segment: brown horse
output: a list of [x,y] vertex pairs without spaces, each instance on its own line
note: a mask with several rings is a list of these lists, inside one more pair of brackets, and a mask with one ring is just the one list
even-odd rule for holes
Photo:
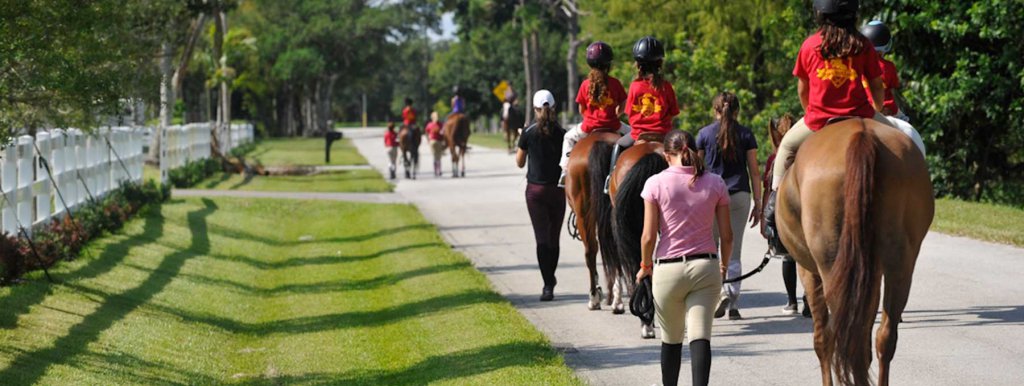
[[[609,261],[616,269],[619,276],[625,278],[634,278],[639,270],[641,258],[640,239],[643,231],[644,205],[640,194],[647,179],[652,176],[668,168],[662,143],[663,136],[654,136],[649,139],[642,136],[633,146],[621,153],[610,179],[609,194],[612,207],[612,234],[606,236],[604,228],[598,238],[614,240],[614,245],[607,249],[602,242],[602,258]],[[642,338],[655,338],[653,324],[641,324],[641,334]],[[625,280],[631,294],[635,284],[633,280]]]
[[398,136],[399,146],[402,156],[403,164],[406,178],[415,179],[418,171],[419,155],[419,149],[421,142],[421,137],[419,128],[414,125],[403,125]]
[[839,384],[868,385],[871,360],[871,331],[879,305],[881,283],[884,279],[883,314],[876,341],[880,385],[887,385],[890,367],[897,341],[897,327],[907,302],[917,255],[934,215],[933,191],[923,155],[909,138],[899,131],[871,120],[849,119],[826,127],[813,135],[803,144],[780,187],[777,200],[777,219],[781,239],[800,267],[800,274],[813,317],[815,350],[820,362],[823,385],[832,385],[832,369]]
[[501,125],[504,132],[507,143],[508,151],[513,153],[517,143],[520,130],[524,128],[524,113],[515,106],[512,106],[507,113],[507,117],[501,121]]
[[[590,287],[588,309],[598,311],[601,307],[601,291],[596,261],[596,257],[602,243],[613,243],[614,240],[598,239],[598,229],[604,227],[611,228],[611,206],[608,196],[603,193],[604,177],[608,175],[610,167],[610,155],[612,147],[621,136],[617,133],[606,131],[595,131],[578,142],[573,148],[568,161],[565,188],[567,200],[575,216],[576,227],[585,249],[585,259],[590,277]],[[619,314],[625,311],[621,296],[621,289],[616,286],[617,271],[609,263],[608,258],[603,259],[607,285],[612,294],[608,299],[608,305],[613,305],[613,313]],[[601,208],[607,208],[603,213]]]
[[452,165],[453,177],[465,177],[465,155],[470,134],[470,120],[465,114],[459,113],[451,115],[444,124],[443,128],[443,132],[449,147],[452,159]]

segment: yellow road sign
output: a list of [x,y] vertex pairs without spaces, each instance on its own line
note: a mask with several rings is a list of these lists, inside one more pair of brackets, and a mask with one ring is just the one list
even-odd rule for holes
[[510,87],[507,81],[503,80],[492,90],[494,94],[500,101],[504,101],[506,92]]

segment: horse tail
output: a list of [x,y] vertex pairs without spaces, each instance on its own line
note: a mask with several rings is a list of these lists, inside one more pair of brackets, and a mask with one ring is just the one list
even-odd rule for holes
[[618,277],[619,271],[613,263],[615,259],[614,255],[617,254],[614,235],[612,231],[612,208],[610,198],[603,191],[604,182],[610,171],[610,158],[612,150],[612,145],[603,141],[594,141],[588,159],[588,163],[590,208],[589,212],[595,219],[598,243],[602,258],[602,263],[606,277]]
[[834,346],[832,362],[840,384],[868,385],[871,360],[871,331],[877,310],[872,308],[876,303],[880,290],[876,272],[876,256],[871,255],[873,240],[871,211],[876,159],[878,143],[872,130],[861,121],[862,129],[854,133],[847,150],[846,163],[844,218],[842,224],[837,255],[831,269],[831,280],[827,288],[828,304],[834,306],[829,320]]
[[[668,165],[663,156],[655,152],[644,156],[634,164],[618,187],[615,198],[615,210],[613,216],[613,229],[618,250],[615,263],[627,278],[633,277],[638,272],[641,256],[640,239],[643,231],[644,211],[644,203],[640,195],[644,185],[648,178],[666,169]],[[633,283],[632,279],[626,282]]]

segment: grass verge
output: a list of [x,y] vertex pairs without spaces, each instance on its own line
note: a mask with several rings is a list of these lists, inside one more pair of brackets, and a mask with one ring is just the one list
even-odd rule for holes
[[474,145],[486,147],[499,150],[503,149],[507,149],[507,144],[504,132],[496,133],[482,133],[478,132],[470,135],[469,140],[471,146]]
[[248,154],[246,158],[258,161],[265,166],[308,166],[331,165],[364,165],[368,162],[358,152],[350,140],[346,139],[332,143],[331,163],[325,163],[325,140],[321,138],[272,138],[261,141],[253,152]]
[[936,199],[936,214],[932,229],[938,232],[1024,247],[1024,210],[1016,208],[991,204],[968,202],[950,199]]
[[91,245],[87,256],[57,267],[53,272],[62,284],[48,285],[37,274],[26,284],[0,289],[0,379],[12,384],[332,384],[373,385],[432,384],[581,384],[546,341],[508,302],[494,292],[486,279],[462,256],[452,251],[412,206],[289,200],[187,199],[152,208],[128,224],[122,234],[107,237]]

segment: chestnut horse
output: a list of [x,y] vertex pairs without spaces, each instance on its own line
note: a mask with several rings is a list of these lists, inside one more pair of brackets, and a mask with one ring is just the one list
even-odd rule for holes
[[419,128],[414,125],[403,125],[398,136],[399,146],[402,156],[403,164],[406,178],[415,179],[418,171],[419,155],[419,149],[421,142],[421,136]]
[[[631,279],[625,280],[631,294],[635,285],[633,279],[639,270],[641,258],[640,239],[643,230],[644,204],[640,194],[648,178],[668,168],[662,143],[663,136],[652,136],[648,141],[643,134],[636,144],[621,153],[610,179],[609,194],[612,207],[612,225],[611,234],[605,235],[606,229],[600,229],[599,238],[615,240],[614,244],[608,246],[601,244],[602,258],[608,261],[616,270],[618,276]],[[653,324],[641,323],[641,337],[650,339],[655,337]]]
[[907,136],[896,129],[873,121],[856,118],[832,124],[812,135],[802,145],[777,194],[777,223],[782,241],[800,267],[799,272],[813,317],[814,347],[820,363],[823,385],[831,385],[833,371],[839,384],[868,385],[871,360],[871,331],[880,302],[880,286],[884,279],[883,313],[876,340],[879,385],[888,385],[890,365],[897,343],[897,328],[908,299],[914,267],[923,240],[933,219],[934,203],[932,186],[922,153]]
[[465,114],[459,113],[451,115],[444,124],[443,129],[444,136],[448,144],[452,159],[453,177],[465,177],[465,155],[470,134],[470,120]]
[[[584,243],[586,264],[590,274],[590,287],[588,309],[598,311],[601,307],[601,290],[597,268],[596,257],[602,243],[613,243],[614,240],[598,238],[598,229],[604,227],[611,228],[611,205],[608,197],[603,192],[604,179],[608,174],[610,167],[610,155],[612,147],[621,136],[617,133],[606,131],[595,131],[576,143],[569,157],[565,185],[565,189],[567,200],[575,216],[576,227],[579,233],[579,239]],[[621,287],[615,285],[617,276],[615,271],[607,258],[602,258],[607,284],[612,294],[608,299],[608,305],[613,306],[613,313],[618,314],[624,313],[625,309],[621,297]],[[608,208],[602,213],[601,207]]]

